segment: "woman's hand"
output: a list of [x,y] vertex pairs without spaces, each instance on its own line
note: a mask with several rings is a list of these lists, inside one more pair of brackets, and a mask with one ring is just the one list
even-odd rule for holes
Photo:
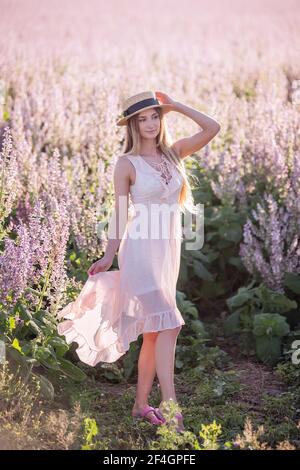
[[105,256],[104,257],[99,260],[98,260],[91,265],[87,272],[88,272],[89,275],[92,275],[97,274],[97,273],[106,271],[111,267],[112,263],[113,260],[110,259]]
[[174,100],[169,96],[165,93],[160,91],[155,91],[156,97],[158,100],[160,104],[168,105],[163,108],[162,109],[163,113],[165,114],[171,111],[175,111],[176,109],[176,101]]

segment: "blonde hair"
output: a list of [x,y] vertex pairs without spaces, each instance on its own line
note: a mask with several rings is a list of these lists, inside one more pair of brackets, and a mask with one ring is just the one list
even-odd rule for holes
[[[171,146],[173,143],[167,127],[166,121],[163,115],[162,109],[158,107],[153,108],[158,112],[160,119],[160,131],[156,139],[156,146],[166,157],[170,162],[174,164],[183,178],[183,185],[179,197],[180,208],[184,213],[187,208],[192,214],[197,212],[192,193],[191,186],[189,182],[184,164],[182,159],[180,159],[175,151]],[[141,144],[141,136],[139,131],[138,116],[139,112],[128,119],[122,153],[124,155],[139,155]],[[196,180],[198,179],[194,176]]]

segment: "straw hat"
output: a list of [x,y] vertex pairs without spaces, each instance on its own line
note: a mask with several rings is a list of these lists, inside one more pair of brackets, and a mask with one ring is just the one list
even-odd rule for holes
[[130,117],[138,113],[142,110],[157,107],[164,109],[167,105],[159,103],[154,92],[150,91],[146,91],[132,96],[125,100],[123,107],[122,118],[119,119],[116,124],[119,126],[127,125],[127,122]]

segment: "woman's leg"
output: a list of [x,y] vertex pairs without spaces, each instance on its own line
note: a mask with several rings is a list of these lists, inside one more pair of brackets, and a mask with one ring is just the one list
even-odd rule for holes
[[160,331],[157,338],[155,348],[155,352],[156,370],[160,385],[162,397],[162,402],[167,401],[171,399],[175,402],[177,402],[174,383],[174,376],[175,354],[177,338],[182,326],[176,328]]
[[137,390],[135,402],[133,409],[133,412],[137,412],[141,410],[144,406],[148,404],[148,397],[151,391],[154,379],[156,374],[155,353],[155,344],[158,336],[158,332],[151,332],[147,333],[143,333],[143,341],[139,356],[138,365],[138,377]]

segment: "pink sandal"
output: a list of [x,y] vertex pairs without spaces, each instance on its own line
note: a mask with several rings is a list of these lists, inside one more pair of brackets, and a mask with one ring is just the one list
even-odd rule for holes
[[147,405],[136,415],[132,415],[133,418],[138,419],[144,419],[154,425],[159,425],[163,424],[164,417],[161,418],[154,407]]

